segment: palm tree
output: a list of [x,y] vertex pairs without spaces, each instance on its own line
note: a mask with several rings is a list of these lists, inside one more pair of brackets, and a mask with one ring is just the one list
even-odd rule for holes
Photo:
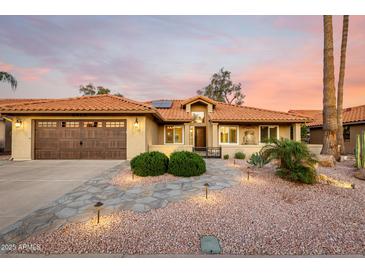
[[332,16],[328,15],[323,16],[324,28],[324,50],[323,85],[323,145],[322,149],[321,154],[332,155],[337,159],[338,158],[336,137],[337,131],[336,95],[334,71],[333,39]]
[[6,82],[10,83],[11,87],[15,90],[17,86],[17,81],[14,76],[13,76],[10,74],[6,72],[0,72],[0,82]]
[[341,46],[340,69],[339,73],[337,101],[337,122],[338,126],[337,137],[337,144],[339,145],[340,151],[341,154],[345,154],[344,140],[343,135],[343,95],[344,83],[345,71],[346,53],[348,33],[349,17],[348,15],[344,15],[343,18],[342,42]]

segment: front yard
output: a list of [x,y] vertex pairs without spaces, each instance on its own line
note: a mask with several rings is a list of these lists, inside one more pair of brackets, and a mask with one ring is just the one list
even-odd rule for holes
[[[191,254],[200,254],[200,237],[204,235],[214,235],[219,239],[223,254],[234,255],[365,255],[365,183],[353,177],[354,170],[352,161],[339,162],[335,168],[319,168],[321,173],[355,183],[355,189],[346,189],[324,184],[304,185],[285,181],[274,175],[274,167],[269,165],[255,170],[247,181],[246,163],[234,166],[232,161],[217,160],[217,166],[221,166],[228,173],[243,170],[239,181],[231,187],[219,190],[210,190],[207,201],[202,187],[190,197],[167,204],[167,206],[140,213],[129,210],[121,210],[101,217],[101,222],[97,226],[95,218],[79,223],[70,223],[55,230],[33,235],[22,242],[26,244],[37,244],[41,248],[34,253],[49,254],[65,254],[102,253],[126,255]],[[208,164],[208,174],[211,181],[216,183],[223,178],[213,174]],[[122,177],[120,175],[116,181],[120,182]]]

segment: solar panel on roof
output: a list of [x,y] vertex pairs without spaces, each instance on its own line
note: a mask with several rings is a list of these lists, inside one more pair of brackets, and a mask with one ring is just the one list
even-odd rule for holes
[[172,104],[172,101],[170,100],[158,100],[156,101],[152,101],[152,106],[156,108],[167,108],[165,109],[171,108]]

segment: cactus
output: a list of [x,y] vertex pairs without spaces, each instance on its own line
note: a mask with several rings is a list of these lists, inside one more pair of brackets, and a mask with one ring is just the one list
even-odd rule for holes
[[361,134],[358,134],[356,139],[355,154],[356,163],[356,167],[365,169],[365,132],[361,132]]

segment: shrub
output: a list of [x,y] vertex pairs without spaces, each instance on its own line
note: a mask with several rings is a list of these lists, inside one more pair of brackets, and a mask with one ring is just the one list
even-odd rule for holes
[[316,161],[313,156],[310,152],[306,144],[298,142],[285,139],[283,140],[273,140],[273,142],[263,147],[260,152],[264,159],[268,160],[275,159],[279,159],[280,165],[277,169],[276,174],[281,177],[285,179],[293,181],[297,181],[308,184],[315,183],[316,179],[316,171],[314,167]]
[[246,156],[245,153],[241,152],[236,152],[234,156],[235,159],[243,159],[241,160],[245,159]]
[[203,174],[206,170],[206,165],[204,159],[198,154],[186,151],[179,151],[173,152],[170,156],[168,172],[176,176],[188,177],[193,176],[197,176]]
[[226,160],[230,159],[229,158],[229,155],[227,154],[226,154],[222,157]]
[[257,167],[261,168],[265,165],[270,162],[270,160],[266,158],[264,158],[262,154],[260,152],[256,152],[252,154],[248,162],[250,164]]
[[169,160],[167,156],[160,152],[154,151],[152,152],[148,152],[142,153],[135,157],[130,161],[131,168],[134,174],[145,177],[146,176],[156,176],[161,175],[167,172]]

